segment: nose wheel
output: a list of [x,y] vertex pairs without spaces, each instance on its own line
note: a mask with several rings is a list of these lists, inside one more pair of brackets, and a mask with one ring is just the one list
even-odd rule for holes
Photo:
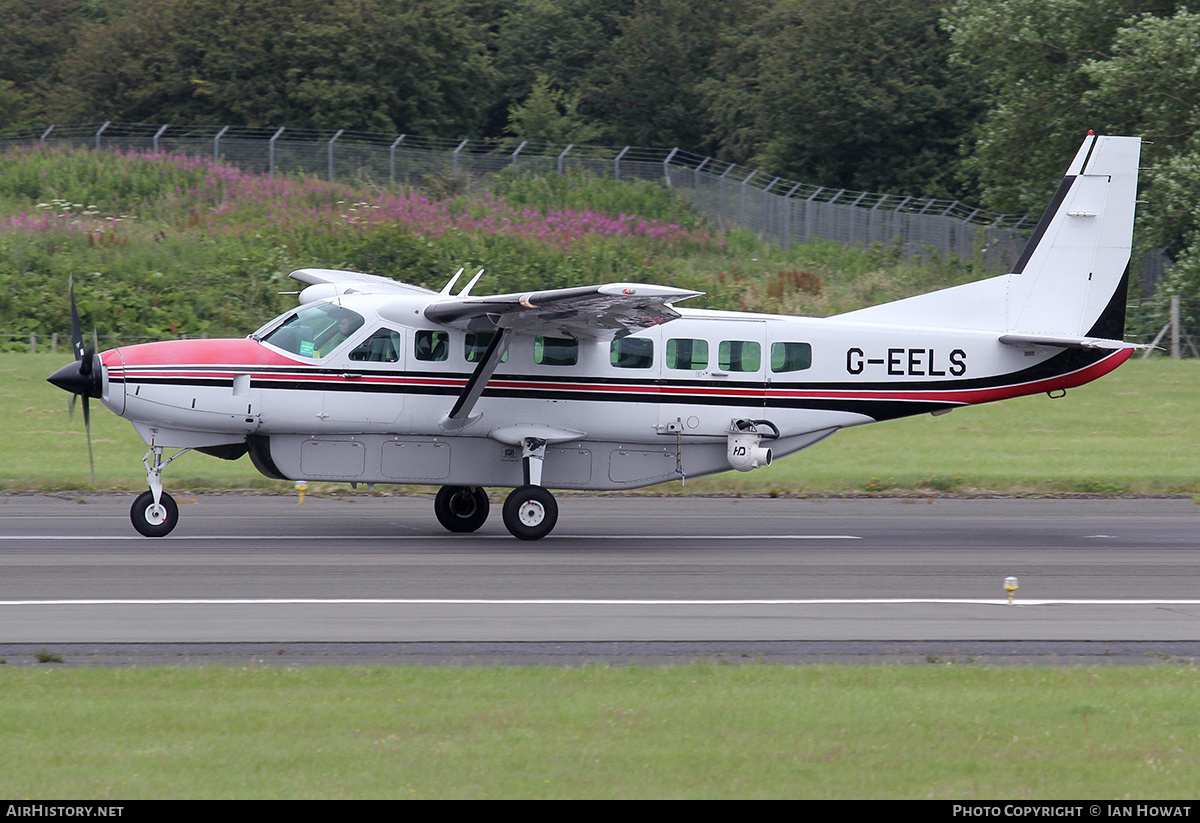
[[155,502],[154,495],[150,490],[139,495],[130,509],[131,520],[135,529],[141,534],[148,537],[162,537],[170,533],[178,523],[179,515],[177,504],[167,492],[161,492],[159,501]]
[[549,534],[556,524],[558,513],[557,504],[552,494],[541,486],[525,485],[514,490],[507,498],[503,510],[503,522],[511,534],[518,538],[526,540],[537,540]]

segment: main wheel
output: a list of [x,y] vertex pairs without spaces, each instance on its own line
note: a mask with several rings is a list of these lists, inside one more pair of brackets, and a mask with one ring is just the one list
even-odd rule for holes
[[170,533],[177,525],[179,517],[177,505],[171,496],[164,491],[161,495],[159,504],[155,505],[152,492],[147,491],[140,494],[131,507],[130,513],[132,525],[141,534],[148,537],[162,537]]
[[537,540],[549,534],[556,524],[558,513],[557,504],[552,494],[541,486],[526,485],[515,489],[508,497],[504,505],[503,518],[506,528],[516,537],[526,540]]
[[486,492],[480,487],[444,486],[437,493],[434,504],[435,514],[440,524],[449,531],[463,533],[477,531],[488,518],[490,505]]

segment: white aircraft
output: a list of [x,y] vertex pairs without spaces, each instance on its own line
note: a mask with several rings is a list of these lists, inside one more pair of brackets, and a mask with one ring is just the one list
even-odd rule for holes
[[699,292],[628,282],[479,298],[470,294],[480,275],[455,294],[456,275],[440,293],[365,273],[303,268],[290,276],[305,284],[298,306],[243,339],[172,341],[120,347],[95,355],[85,350],[72,296],[75,360],[48,380],[74,394],[97,399],[133,425],[150,448],[143,459],[149,487],[131,507],[132,524],[145,536],[165,536],[176,526],[179,510],[160,482],[164,467],[190,449],[232,460],[246,454],[267,477],[293,480],[439,485],[433,509],[442,526],[457,533],[478,530],[489,514],[488,486],[515,487],[503,506],[503,524],[518,538],[534,540],[551,533],[558,509],[549,489],[624,490],[734,469],[748,471],[815,444],[842,428],[1083,385],[1117,368],[1138,346],[1122,341],[1140,139],[1088,135],[1012,273],[837,316],[813,318],[674,308]]

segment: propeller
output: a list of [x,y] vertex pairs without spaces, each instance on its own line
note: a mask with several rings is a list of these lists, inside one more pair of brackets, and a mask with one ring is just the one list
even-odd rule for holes
[[71,319],[72,345],[75,361],[60,369],[48,378],[48,382],[73,394],[67,410],[72,417],[76,397],[81,396],[91,475],[91,483],[95,484],[94,458],[90,430],[90,416],[89,397],[101,398],[103,390],[103,377],[98,356],[94,353],[94,347],[89,347],[84,340],[74,294],[72,278],[69,284]]

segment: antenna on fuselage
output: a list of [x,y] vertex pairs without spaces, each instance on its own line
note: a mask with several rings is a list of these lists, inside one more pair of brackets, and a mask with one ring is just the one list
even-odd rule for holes
[[472,279],[463,289],[458,295],[459,298],[467,297],[473,287],[479,280],[482,276],[485,270],[483,267],[478,272]]
[[446,295],[450,294],[451,290],[465,270],[465,267],[459,269],[457,273],[455,274],[441,291],[441,294]]

